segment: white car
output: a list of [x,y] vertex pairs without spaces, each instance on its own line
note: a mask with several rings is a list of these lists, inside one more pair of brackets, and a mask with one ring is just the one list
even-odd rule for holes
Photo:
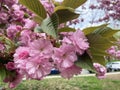
[[115,71],[120,71],[120,61],[115,61],[117,62],[110,62],[106,64],[106,67],[108,72]]

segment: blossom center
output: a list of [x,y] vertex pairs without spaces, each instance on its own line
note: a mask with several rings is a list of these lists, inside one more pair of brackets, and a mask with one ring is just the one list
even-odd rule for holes
[[24,59],[29,57],[29,53],[27,51],[25,51],[21,53],[20,52],[19,57],[20,59]]

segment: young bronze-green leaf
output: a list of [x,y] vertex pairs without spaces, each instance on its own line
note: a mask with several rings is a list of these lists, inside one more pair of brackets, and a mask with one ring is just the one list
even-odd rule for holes
[[56,13],[58,15],[59,23],[59,24],[64,23],[71,20],[75,19],[79,17],[79,14],[75,13],[73,9],[67,7],[59,6],[57,8],[56,6],[54,13]]
[[84,34],[87,35],[91,33],[92,33],[98,29],[99,29],[103,28],[107,26],[107,24],[102,25],[98,26],[90,27],[83,29]]
[[25,6],[30,10],[36,14],[36,15],[40,17],[41,20],[45,19],[47,15],[46,14],[45,8],[43,6],[40,2],[40,0],[19,0],[20,3]]
[[89,53],[90,53],[92,62],[101,63],[99,64],[105,65],[105,60],[104,56],[108,56],[107,52],[105,51],[112,46],[116,40],[113,36],[114,36],[115,33],[119,32],[119,30],[114,30],[108,27],[105,27],[108,25],[104,24],[106,25],[103,25],[95,27],[90,27],[86,29],[83,30],[83,31],[85,34],[88,40],[90,48],[89,49]]
[[59,28],[58,32],[74,32],[77,31],[73,28],[67,27],[65,27],[60,29]]
[[74,9],[80,6],[86,2],[88,0],[64,0],[62,4],[64,6],[74,8]]
[[92,60],[86,51],[82,56],[78,56],[78,60],[75,62],[75,66],[76,65],[80,67],[86,69],[95,71],[94,70],[93,65],[93,61]]

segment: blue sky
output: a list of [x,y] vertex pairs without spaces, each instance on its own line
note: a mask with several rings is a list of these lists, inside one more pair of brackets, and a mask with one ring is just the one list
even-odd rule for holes
[[[87,0],[87,1],[84,5],[87,9],[86,10],[82,10],[80,6],[77,10],[80,10],[81,12],[81,14],[79,18],[84,18],[85,21],[82,23],[78,23],[80,24],[76,25],[76,27],[80,27],[82,29],[87,27],[96,26],[106,23],[107,22],[102,22],[91,24],[90,21],[94,20],[94,21],[98,20],[98,19],[103,17],[104,15],[105,17],[105,12],[102,10],[96,9],[98,10],[91,10],[90,11],[89,6],[93,4],[98,5],[97,0]],[[116,29],[120,28],[120,26],[118,26],[116,25],[119,24],[120,25],[120,21],[116,20],[113,21],[112,19],[107,23],[110,23],[108,26],[112,28]]]
[[[83,5],[87,8],[83,10],[83,8],[82,10],[80,6],[77,10],[78,13],[80,13],[80,15],[79,19],[84,18],[84,22],[80,22],[80,23],[74,26],[73,24],[72,27],[83,29],[87,27],[96,26],[100,25],[104,23],[107,23],[105,22],[101,22],[92,24],[92,23],[89,22],[93,20],[95,21],[104,16],[105,14],[106,13],[102,10],[91,10],[89,9],[89,5],[94,4],[98,4],[96,0],[87,0],[87,2]],[[120,27],[119,25],[119,27],[115,25],[118,24],[119,24],[120,25],[119,22],[120,24],[120,21],[114,21],[112,20],[108,22],[110,23],[109,27],[117,29],[120,28]],[[58,1],[62,1],[60,0],[55,0]]]

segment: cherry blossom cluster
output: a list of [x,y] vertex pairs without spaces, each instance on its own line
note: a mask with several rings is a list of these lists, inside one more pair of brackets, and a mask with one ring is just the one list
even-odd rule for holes
[[120,14],[120,1],[118,0],[98,0],[100,3],[100,8],[105,10],[106,14],[106,19],[112,18],[113,20],[117,20],[115,19],[119,20],[120,16],[119,18]]
[[[28,78],[37,79],[39,80],[50,73],[51,69],[55,67],[56,68],[60,71],[62,76],[68,78],[72,77],[74,74],[78,74],[81,72],[81,68],[78,67],[74,65],[74,62],[77,61],[77,53],[80,55],[82,55],[86,49],[87,50],[89,48],[89,44],[87,41],[87,40],[82,31],[78,30],[76,32],[72,32],[64,34],[65,35],[63,39],[60,43],[63,43],[58,47],[54,47],[54,46],[50,40],[50,39],[45,36],[47,35],[42,35],[37,40],[35,35],[34,40],[25,43],[24,46],[21,46],[17,48],[15,53],[14,56],[14,61],[16,68],[17,68],[21,69],[18,71],[23,75],[24,75]],[[31,39],[33,38],[29,36],[30,40]]]
[[100,79],[107,77],[105,75],[106,71],[107,72],[105,67],[101,65],[98,63],[94,63],[93,65],[97,73],[96,72],[96,76]]
[[120,19],[120,0],[96,0],[98,4],[97,5],[93,4],[92,4],[88,7],[93,10],[96,10],[94,9],[99,10],[103,10],[105,14],[104,16],[103,14],[103,16],[99,18],[98,22],[102,22],[103,21],[107,22],[112,21],[119,21]]
[[120,59],[120,51],[118,47],[117,46],[113,46],[106,51],[113,57],[117,59]]
[[[18,0],[0,0],[0,37],[7,37],[1,40],[3,40],[4,41],[0,41],[0,60],[4,60],[2,61],[4,62],[0,61],[0,67],[5,69],[8,74],[5,77],[4,82],[9,83],[9,88],[13,88],[22,81],[22,78],[25,77],[28,79],[35,79],[40,80],[42,79],[49,74],[50,74],[52,68],[56,68],[60,71],[60,75],[65,78],[70,78],[77,74],[81,73],[82,69],[82,68],[75,65],[75,63],[78,59],[78,55],[83,55],[85,51],[89,48],[89,44],[87,39],[84,34],[81,30],[77,30],[74,32],[68,32],[60,33],[60,38],[57,40],[55,40],[45,33],[40,33],[34,32],[35,27],[37,27],[38,23],[33,20],[33,19],[35,15],[23,6],[18,3]],[[54,5],[50,0],[40,0],[47,12],[48,16],[52,14],[55,6]],[[97,72],[97,77],[100,78],[104,77],[105,73],[105,68],[98,64],[95,64],[94,67]],[[14,49],[9,52],[5,51],[9,48],[4,40],[5,39],[6,39],[14,43]]]

